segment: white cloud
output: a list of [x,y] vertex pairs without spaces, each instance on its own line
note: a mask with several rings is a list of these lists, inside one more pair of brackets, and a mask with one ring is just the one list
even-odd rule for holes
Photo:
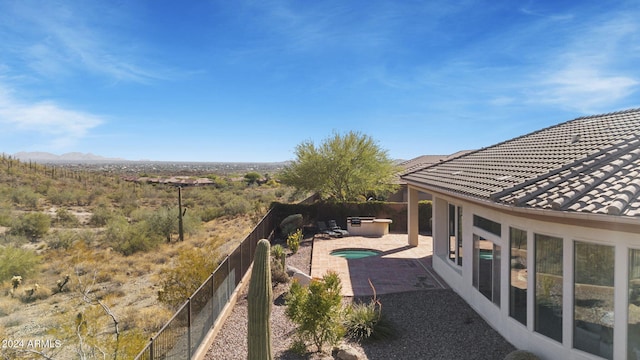
[[89,134],[89,131],[103,123],[102,117],[80,111],[65,108],[51,101],[45,101],[30,103],[22,102],[15,99],[9,91],[0,87],[0,124],[5,134],[18,133],[36,133],[44,136],[49,139],[49,143],[42,146],[58,149],[63,149],[72,145]]
[[536,78],[529,88],[529,101],[555,105],[565,109],[576,110],[585,113],[592,113],[604,110],[623,102],[636,92],[640,81],[640,76],[636,66],[640,53],[638,47],[634,47],[635,40],[640,34],[639,26],[634,15],[626,13],[605,14],[606,22],[596,15],[590,23],[581,24],[581,27],[574,28],[561,51],[551,51],[545,54],[548,58],[544,64],[544,69],[533,73]]
[[[6,22],[5,31],[15,34],[11,39],[11,45],[0,45],[0,51],[15,55],[34,72],[51,78],[72,74],[79,69],[101,75],[105,75],[117,81],[127,81],[143,83],[164,77],[164,72],[151,64],[142,57],[144,51],[134,39],[124,37],[122,27],[128,28],[127,15],[116,7],[103,8],[101,4],[96,3],[91,6],[75,6],[71,3],[50,3],[46,2],[36,6],[18,3],[9,9],[5,9],[8,13],[0,17],[0,21]],[[8,17],[13,17],[12,21],[5,21]]]
[[604,107],[622,100],[634,92],[639,82],[632,77],[623,75],[603,74],[604,69],[577,64],[573,64],[565,68],[550,74],[542,84],[547,88],[539,94],[541,102],[560,105],[566,108],[573,109],[587,113],[598,111],[599,107]]

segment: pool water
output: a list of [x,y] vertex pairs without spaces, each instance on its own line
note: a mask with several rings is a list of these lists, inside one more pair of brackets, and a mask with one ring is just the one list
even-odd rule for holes
[[330,255],[341,257],[347,259],[359,259],[373,256],[377,256],[381,254],[381,252],[376,250],[370,249],[339,249],[331,252]]
[[486,251],[480,250],[479,254],[479,258],[482,260],[493,260],[493,252],[491,251]]

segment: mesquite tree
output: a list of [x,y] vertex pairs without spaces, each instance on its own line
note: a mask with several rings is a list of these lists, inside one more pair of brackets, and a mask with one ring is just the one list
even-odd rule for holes
[[318,192],[322,197],[338,201],[351,201],[366,198],[370,195],[385,195],[393,191],[396,187],[393,176],[398,173],[399,169],[387,155],[386,151],[381,149],[371,137],[352,131],[344,135],[336,133],[318,146],[309,140],[296,146],[295,152],[296,158],[283,171],[280,176],[281,181],[286,185],[290,185],[301,191],[309,191]]

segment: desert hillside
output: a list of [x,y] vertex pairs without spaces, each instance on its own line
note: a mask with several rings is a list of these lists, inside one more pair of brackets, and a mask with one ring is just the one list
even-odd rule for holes
[[[248,234],[273,201],[294,202],[291,189],[283,187],[268,174],[243,173],[227,174],[203,173],[191,176],[208,179],[207,186],[184,187],[181,191],[182,212],[178,211],[178,189],[171,184],[135,182],[130,175],[23,162],[3,156],[0,160],[0,336],[4,354],[26,358],[76,359],[79,354],[110,354],[118,354],[120,358],[132,358],[172,315],[174,310],[214,269],[218,262]],[[184,241],[178,241],[178,213],[183,214]],[[139,175],[160,178],[172,177],[171,169],[163,169],[163,173]]]

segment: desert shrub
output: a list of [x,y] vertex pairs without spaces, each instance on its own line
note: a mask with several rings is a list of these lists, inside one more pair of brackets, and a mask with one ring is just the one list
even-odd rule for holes
[[158,300],[163,303],[175,308],[182,304],[209,276],[215,269],[218,264],[218,257],[215,251],[210,248],[205,248],[200,249],[196,248],[191,248],[180,252],[174,264],[171,266],[162,270],[160,274],[161,279],[161,289],[158,293]]
[[374,299],[367,303],[355,303],[348,306],[345,312],[345,324],[347,336],[352,339],[358,341],[362,341],[384,339],[393,336],[394,330],[390,321],[383,315],[381,303],[374,298]]
[[37,209],[39,199],[39,195],[30,188],[22,186],[21,187],[13,188],[10,195],[11,201],[16,205],[22,206],[29,209]]
[[286,297],[286,316],[297,325],[296,334],[297,340],[307,343],[311,343],[317,347],[318,351],[322,351],[324,344],[334,345],[344,336],[345,332],[341,319],[341,282],[336,272],[328,272],[320,279],[312,279],[308,287],[304,287],[297,282],[293,282]]
[[120,252],[124,255],[127,256],[137,252],[145,252],[154,249],[162,242],[161,237],[155,236],[149,232],[149,226],[145,223],[137,223],[130,225],[126,234],[124,241],[117,243],[114,249]]
[[103,206],[98,206],[93,212],[89,220],[89,225],[100,227],[105,226],[110,220],[116,216],[112,211],[107,208]]
[[56,216],[55,221],[57,225],[64,227],[69,227],[71,228],[80,226],[80,222],[76,216],[67,210],[63,208],[56,209]]
[[294,254],[298,252],[300,245],[300,241],[302,240],[303,236],[302,232],[299,228],[298,230],[288,235],[287,240],[287,244],[289,248]]
[[9,246],[5,247],[0,247],[0,282],[8,280],[15,276],[21,276],[23,278],[35,273],[40,263],[40,258],[32,251],[14,247]]
[[159,236],[165,238],[167,242],[171,242],[171,236],[178,232],[178,208],[168,208],[164,207],[150,213],[145,216],[151,231]]
[[30,303],[39,300],[45,299],[51,296],[51,292],[48,288],[39,286],[38,284],[34,284],[33,286],[29,286],[22,289],[18,296],[19,300],[24,303]]
[[72,231],[67,230],[65,231],[54,231],[45,238],[45,241],[48,247],[52,249],[61,249],[68,250],[72,246],[73,242],[79,239],[78,234]]
[[223,206],[223,211],[225,215],[231,216],[244,215],[252,208],[250,202],[244,198],[239,196],[236,196]]
[[244,175],[244,179],[247,183],[248,185],[252,185],[257,183],[258,181],[262,176],[262,175],[256,172],[249,172]]
[[10,209],[0,208],[0,226],[8,227],[11,226],[12,218]]
[[120,216],[109,221],[105,233],[106,241],[117,251],[126,256],[142,251],[148,251],[156,247],[162,242],[162,238],[151,231],[148,223],[144,221],[140,221],[129,225],[125,217]]
[[33,240],[39,239],[47,233],[51,224],[51,217],[43,213],[37,212],[32,213],[26,213],[14,220],[11,229],[11,233],[15,235],[23,235]]
[[0,237],[0,242],[1,244],[10,245],[17,247],[18,247],[27,243],[31,240],[30,239],[23,235],[16,235],[9,232],[4,234]]
[[[150,233],[163,238],[168,242],[170,242],[173,234],[178,234],[179,230],[178,207],[164,207],[151,212],[146,211],[140,219],[148,224]],[[199,227],[200,223],[200,219],[196,216],[192,216],[191,212],[185,211],[183,218],[183,230],[185,234],[193,235]]]
[[202,221],[207,222],[213,220],[222,216],[223,214],[223,209],[222,209],[218,207],[206,207],[199,212],[199,215]]
[[276,284],[281,283],[286,283],[289,281],[289,277],[285,270],[282,268],[281,263],[280,261],[273,259],[271,259],[271,273],[272,283]]
[[272,282],[277,283],[286,283],[289,281],[289,277],[286,272],[285,263],[286,255],[284,249],[279,243],[271,247],[271,274]]
[[303,218],[302,214],[294,214],[288,216],[280,222],[280,226],[282,233],[286,236],[294,232],[302,227],[303,222]]
[[63,189],[50,188],[47,192],[47,199],[54,205],[72,205],[74,201],[74,196],[71,190]]
[[271,247],[271,256],[276,259],[281,261],[283,266],[281,267],[284,267],[284,261],[282,261],[285,255],[285,251],[281,244],[276,244]]

